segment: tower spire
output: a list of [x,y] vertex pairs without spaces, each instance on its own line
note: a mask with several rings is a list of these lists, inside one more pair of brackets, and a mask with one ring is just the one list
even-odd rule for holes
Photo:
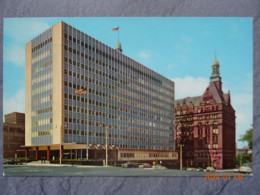
[[210,79],[210,81],[221,81],[221,79],[219,71],[219,62],[216,57],[216,52],[215,54],[215,58],[212,64],[212,73]]
[[222,85],[221,78],[219,70],[220,64],[219,66],[219,62],[216,57],[216,51],[215,54],[215,58],[212,64],[212,73],[210,78],[210,82],[216,83],[215,84],[220,91],[222,87],[221,87]]

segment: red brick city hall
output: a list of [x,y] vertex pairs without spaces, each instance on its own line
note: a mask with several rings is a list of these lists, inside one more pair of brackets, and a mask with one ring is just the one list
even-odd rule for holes
[[181,99],[175,101],[175,138],[176,150],[182,150],[182,157],[183,167],[200,167],[204,168],[209,166],[218,169],[223,169],[235,167],[235,129],[235,111],[231,105],[230,92],[223,94],[221,78],[219,72],[219,63],[217,59],[214,59],[212,66],[212,73],[209,84],[202,96],[188,97]]

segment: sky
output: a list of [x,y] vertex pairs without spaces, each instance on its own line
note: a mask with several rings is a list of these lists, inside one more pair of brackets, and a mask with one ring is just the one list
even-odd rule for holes
[[175,98],[178,99],[182,98],[202,95],[209,83],[212,63],[216,55],[220,65],[220,72],[222,79],[222,88],[225,93],[230,89],[231,97],[231,102],[236,112],[236,140],[239,148],[243,147],[247,144],[237,140],[250,128],[253,123],[253,37],[253,27],[252,18],[228,17],[230,18],[213,17],[209,18],[205,17],[201,18],[165,17],[150,17],[142,18],[138,17],[126,18],[128,17],[110,18],[101,17],[89,18],[4,18],[3,49],[3,113],[7,114],[14,111],[21,112],[25,112],[25,44],[38,35],[57,23],[62,20],[83,32],[104,43],[114,48],[118,39],[118,33],[111,30],[119,25],[119,38],[122,45],[123,53],[133,59],[175,82]]

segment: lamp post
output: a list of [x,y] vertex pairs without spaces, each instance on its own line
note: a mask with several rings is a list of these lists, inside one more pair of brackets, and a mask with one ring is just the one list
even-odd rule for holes
[[62,147],[60,143],[60,159],[58,160],[61,162],[59,162],[61,166],[62,156],[62,150],[61,152]]
[[105,129],[106,131],[106,168],[108,165],[108,124]]
[[180,170],[182,170],[182,148],[184,145],[185,144],[180,144]]

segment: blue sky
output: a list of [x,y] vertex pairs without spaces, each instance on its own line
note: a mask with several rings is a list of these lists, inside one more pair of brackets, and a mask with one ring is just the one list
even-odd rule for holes
[[[101,17],[97,18],[4,18],[4,37],[3,82],[4,114],[15,111],[24,112],[25,108],[24,103],[25,99],[24,90],[25,72],[24,68],[25,58],[25,44],[40,33],[62,20],[98,40],[114,48],[117,41],[117,32],[113,32],[112,28],[119,26],[120,40],[122,45],[123,53],[159,73],[175,81],[176,88],[175,89],[176,99],[188,96],[197,96],[202,94],[207,87],[211,73],[211,66],[215,56],[215,52],[220,64],[220,73],[222,77],[224,92],[231,91],[231,102],[236,111],[237,140],[252,125],[253,61],[253,29],[252,18],[180,18],[164,18],[160,17],[156,18],[140,18],[136,17],[130,18],[106,18]],[[238,142],[238,146],[241,147],[246,144]]]

